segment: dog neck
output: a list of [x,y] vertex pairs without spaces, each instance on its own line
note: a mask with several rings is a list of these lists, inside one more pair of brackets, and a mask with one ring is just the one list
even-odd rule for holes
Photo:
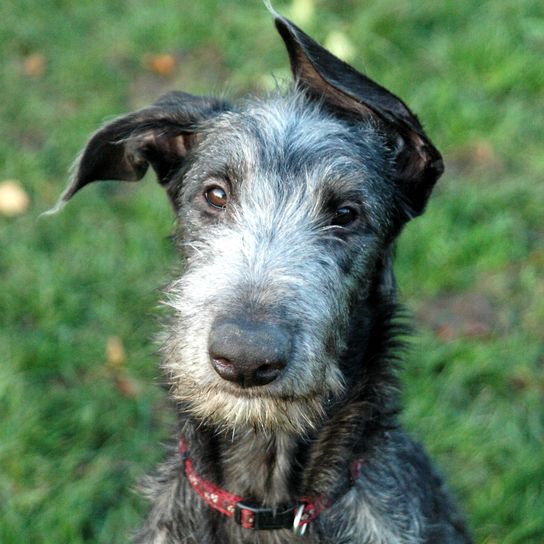
[[221,441],[220,459],[223,470],[224,487],[243,497],[247,497],[267,505],[275,505],[290,502],[295,492],[296,484],[293,480],[296,475],[294,468],[299,442],[298,437],[286,434],[280,431],[272,432],[256,431],[252,429],[245,431],[241,431]]

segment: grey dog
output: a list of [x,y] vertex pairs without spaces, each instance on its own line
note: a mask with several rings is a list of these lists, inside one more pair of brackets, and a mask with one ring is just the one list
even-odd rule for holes
[[68,201],[80,188],[96,180],[141,180],[150,165],[171,200],[178,224],[176,239],[182,257],[182,273],[166,290],[172,315],[162,340],[162,365],[179,413],[179,446],[142,486],[152,505],[146,522],[135,538],[138,543],[288,543],[447,544],[472,542],[465,525],[442,481],[421,448],[405,435],[398,422],[396,370],[401,346],[391,247],[406,222],[422,213],[434,185],[444,170],[441,156],[414,115],[402,100],[331,54],[284,17],[276,16],[276,26],[286,45],[294,78],[293,87],[260,100],[248,99],[235,104],[173,91],[145,109],[121,117],[98,130],[86,144],[61,203]]

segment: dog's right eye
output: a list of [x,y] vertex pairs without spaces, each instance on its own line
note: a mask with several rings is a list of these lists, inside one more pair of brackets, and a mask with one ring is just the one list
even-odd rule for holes
[[209,205],[214,208],[222,210],[226,208],[227,203],[228,199],[226,191],[222,188],[218,186],[214,186],[205,191],[204,195]]
[[331,225],[338,226],[346,226],[354,222],[357,218],[357,211],[353,208],[348,206],[344,206],[337,209],[331,221]]

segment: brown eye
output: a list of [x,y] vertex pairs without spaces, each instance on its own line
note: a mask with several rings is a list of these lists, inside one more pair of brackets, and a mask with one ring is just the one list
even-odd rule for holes
[[353,222],[357,217],[357,212],[353,208],[346,206],[337,209],[331,221],[331,224],[337,226],[346,226]]
[[214,186],[207,190],[204,195],[208,203],[213,207],[219,209],[225,209],[226,207],[228,198],[225,190],[218,186]]

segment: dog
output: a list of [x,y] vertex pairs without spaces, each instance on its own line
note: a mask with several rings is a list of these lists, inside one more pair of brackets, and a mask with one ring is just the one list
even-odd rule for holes
[[162,364],[179,417],[179,443],[143,486],[151,507],[146,522],[134,538],[137,543],[206,543],[463,544],[472,542],[464,520],[424,451],[405,434],[398,421],[396,370],[402,353],[401,330],[392,261],[394,242],[405,224],[423,212],[434,185],[443,172],[443,160],[416,117],[401,99],[331,54],[286,18],[275,14],[275,25],[287,48],[294,79],[292,87],[261,99],[251,98],[234,103],[172,91],[147,108],[125,115],[99,129],[84,147],[71,180],[60,201],[64,205],[79,189],[96,180],[139,181],[151,166],[172,203],[178,226],[175,241],[182,257],[182,273],[167,289],[166,300],[172,314],[161,343]]

